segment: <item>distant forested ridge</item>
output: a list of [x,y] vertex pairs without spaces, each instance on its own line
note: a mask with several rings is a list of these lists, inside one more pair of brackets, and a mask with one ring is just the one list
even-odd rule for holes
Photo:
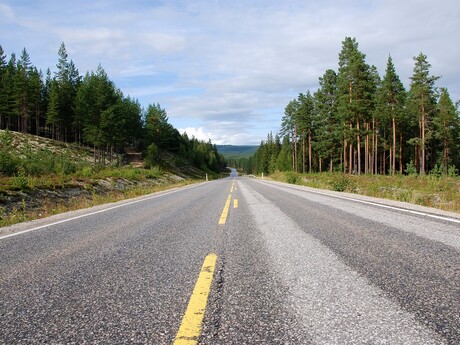
[[405,89],[397,73],[396,68],[390,55],[383,76],[379,75],[376,67],[367,64],[355,38],[346,37],[342,44],[337,70],[328,69],[319,79],[318,89],[301,93],[286,105],[279,134],[269,134],[266,141],[262,141],[248,168],[255,173],[269,174],[277,170],[304,172],[339,171],[351,174],[364,174],[429,173],[456,175],[460,167],[460,124],[458,102],[454,104],[447,89],[434,84],[441,78],[431,74],[427,56],[422,53],[413,58],[414,66],[409,89]]
[[68,56],[64,43],[59,47],[56,69],[53,74],[49,68],[44,72],[33,65],[26,49],[23,49],[19,57],[13,52],[8,59],[0,45],[0,129],[6,129],[94,147],[96,152],[95,160],[110,160],[114,152],[122,153],[125,147],[129,147],[145,152],[148,164],[154,165],[160,150],[172,152],[189,163],[205,170],[220,171],[225,165],[224,158],[218,153],[215,145],[182,135],[169,123],[166,111],[158,104],[151,104],[144,110],[137,100],[125,95],[114,84],[100,65],[96,70],[81,75],[74,63]]
[[217,145],[218,150],[224,157],[226,161],[228,166],[238,169],[240,171],[246,172],[250,171],[252,157],[257,150],[259,146],[251,145]]
[[254,154],[257,149],[257,146],[253,145],[217,145],[219,152],[225,155],[245,155],[249,154],[250,155]]

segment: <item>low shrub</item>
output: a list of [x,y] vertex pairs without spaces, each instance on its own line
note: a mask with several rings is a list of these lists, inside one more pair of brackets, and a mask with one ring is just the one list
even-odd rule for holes
[[351,183],[351,179],[348,175],[340,174],[336,174],[338,175],[334,175],[331,181],[332,190],[340,192],[344,192],[345,191],[350,187]]
[[291,171],[287,172],[286,171],[285,176],[286,182],[290,184],[297,184],[299,181],[299,174]]

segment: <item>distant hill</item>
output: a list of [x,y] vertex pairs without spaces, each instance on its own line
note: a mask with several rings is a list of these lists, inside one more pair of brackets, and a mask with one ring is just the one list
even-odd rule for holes
[[248,157],[252,156],[255,152],[259,146],[251,145],[216,145],[217,147],[218,152],[227,158],[230,157]]

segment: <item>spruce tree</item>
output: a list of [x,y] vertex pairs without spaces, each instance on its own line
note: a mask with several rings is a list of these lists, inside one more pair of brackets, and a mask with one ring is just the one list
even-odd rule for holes
[[284,136],[282,141],[281,148],[276,161],[276,169],[280,171],[291,171],[292,169],[292,149],[290,141],[288,136]]

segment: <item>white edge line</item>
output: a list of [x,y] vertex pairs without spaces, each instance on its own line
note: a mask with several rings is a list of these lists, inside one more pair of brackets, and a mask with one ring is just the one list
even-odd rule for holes
[[199,186],[201,184],[195,184],[184,188],[175,188],[175,189],[163,192],[158,192],[162,194],[157,194],[129,202],[124,203],[100,210],[69,218],[51,223],[32,228],[6,235],[0,236],[0,240],[15,236],[29,232],[60,224],[87,217],[115,209],[134,204],[149,200],[167,195],[186,189]]
[[[326,196],[357,202],[394,210],[433,218],[446,221],[460,224],[460,220],[454,218],[450,218],[412,210],[382,204],[353,198],[316,191],[308,190],[301,188],[303,186],[293,185],[289,185],[291,184],[285,185],[280,183],[276,181],[271,182],[263,181],[266,183],[273,183],[277,184],[282,187],[297,187],[293,189],[295,189]],[[256,182],[261,182],[260,180]]]

